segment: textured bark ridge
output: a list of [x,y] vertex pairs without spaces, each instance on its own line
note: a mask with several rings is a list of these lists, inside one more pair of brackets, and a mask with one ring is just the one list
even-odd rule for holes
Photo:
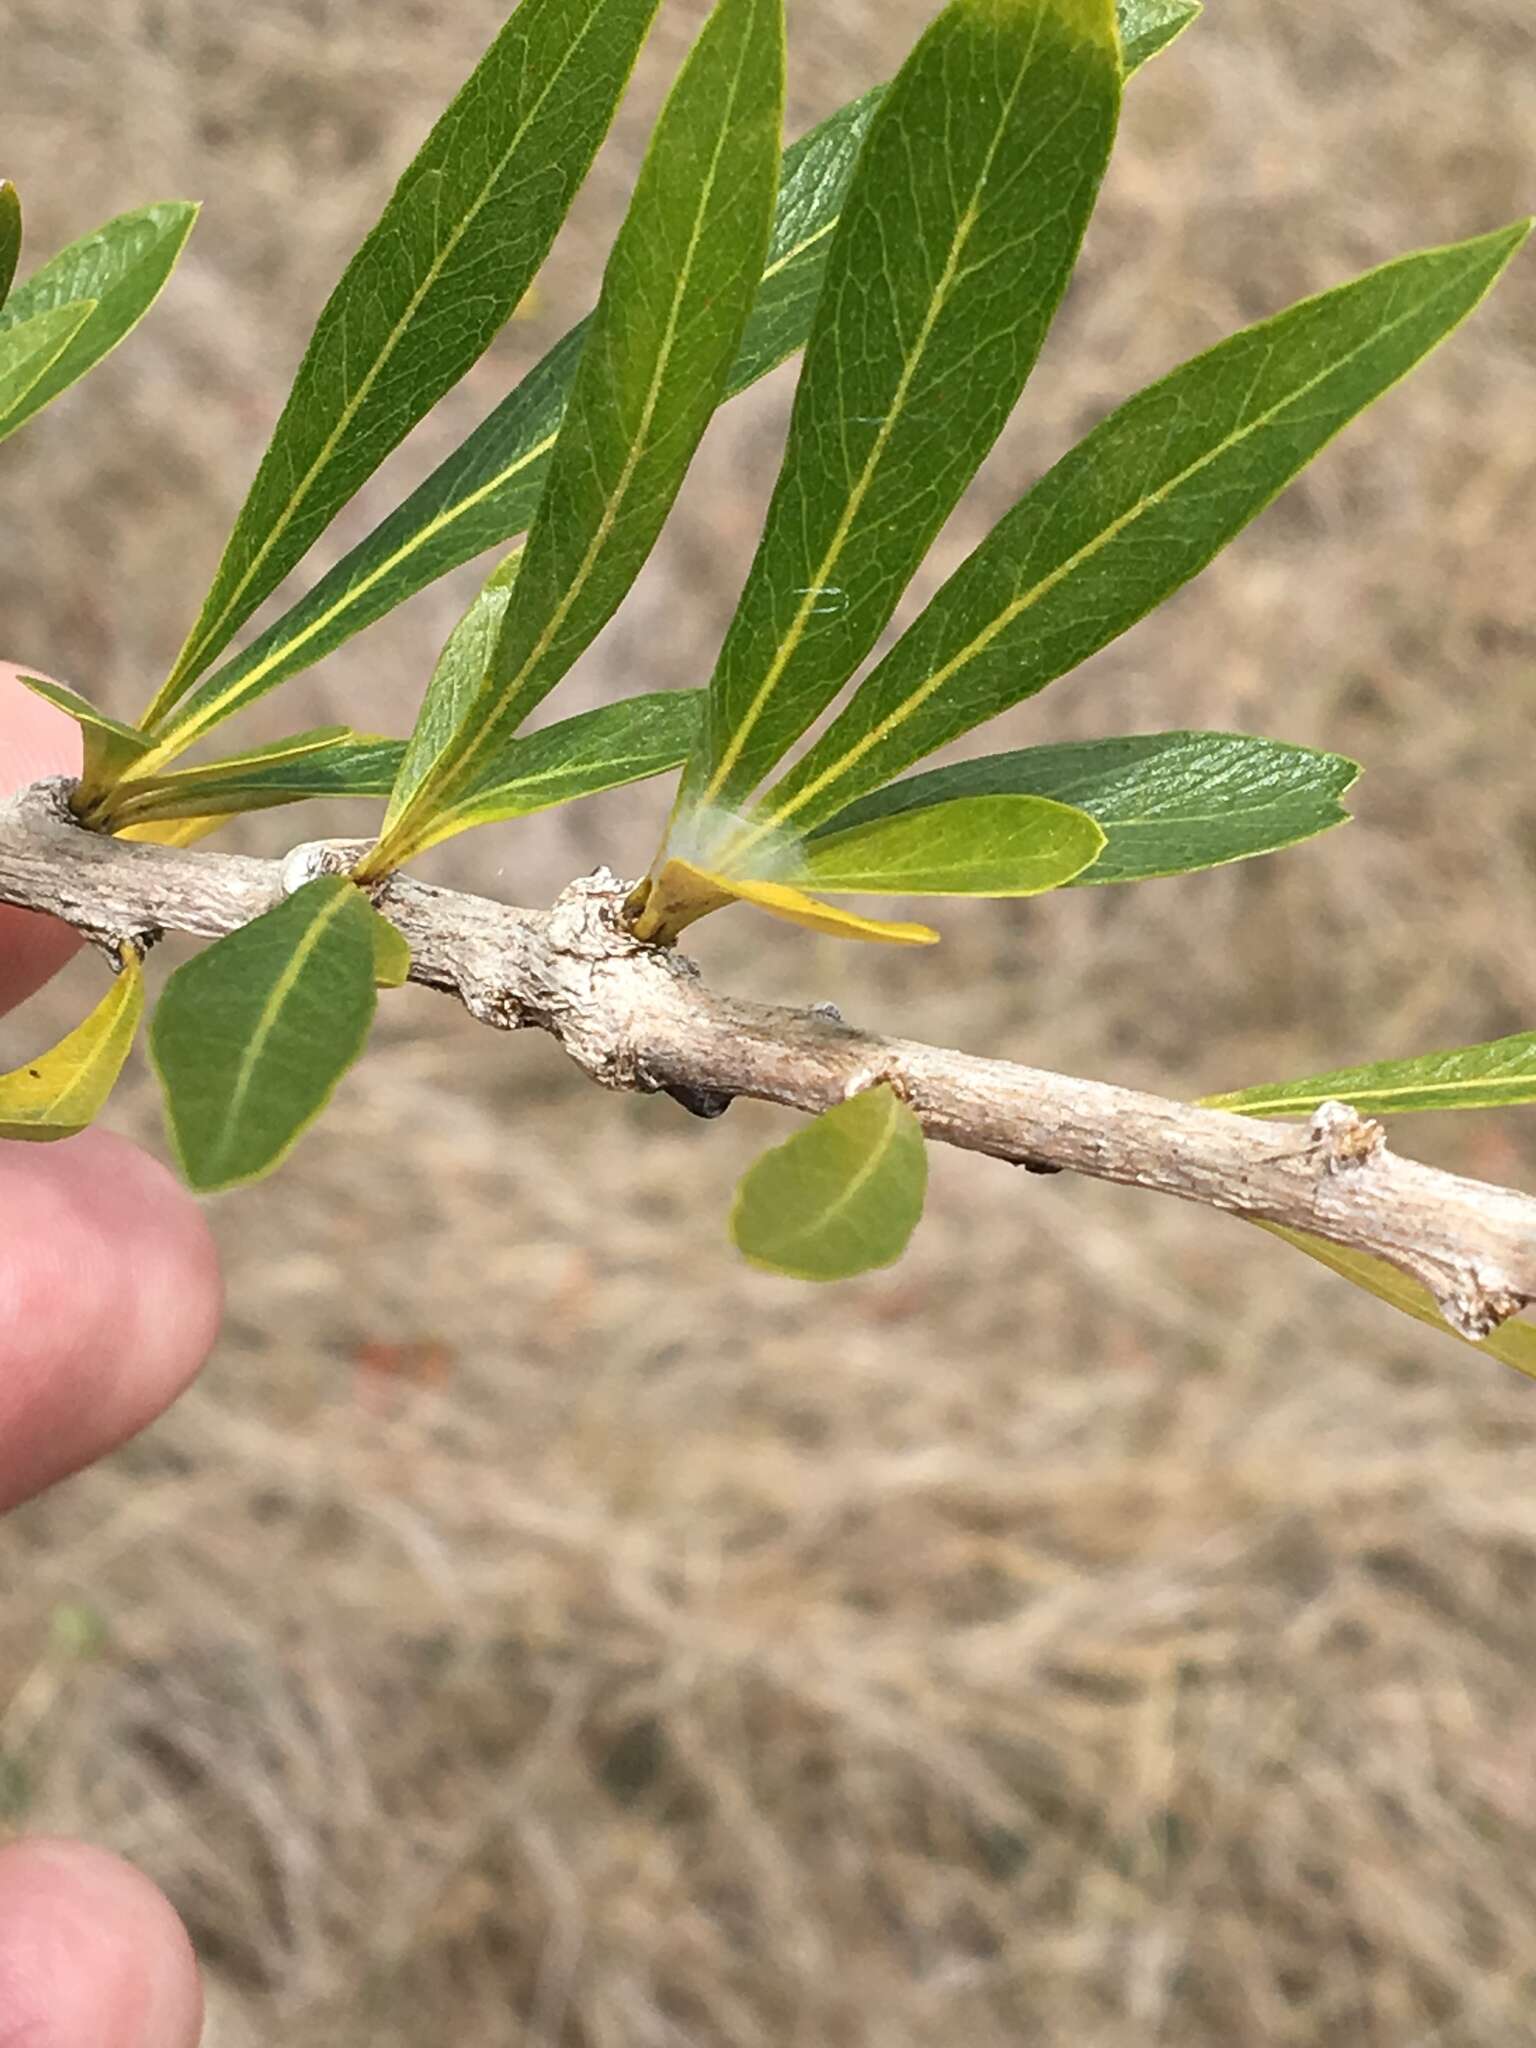
[[[671,1093],[697,1114],[714,1115],[740,1095],[814,1114],[882,1080],[900,1091],[932,1139],[1043,1171],[1069,1171],[1166,1194],[1261,1222],[1280,1224],[1386,1260],[1430,1290],[1448,1322],[1467,1337],[1483,1337],[1536,1299],[1536,1197],[1436,1170],[1390,1152],[1380,1126],[1337,1103],[1323,1105],[1305,1131],[849,1027],[826,1006],[806,1010],[744,1002],[710,988],[687,957],[638,944],[622,920],[629,884],[603,870],[571,884],[548,911],[527,910],[393,875],[372,893],[412,946],[412,980],[457,996],[476,1019],[502,1029],[543,1029],[602,1087]],[[0,806],[0,901],[57,915],[100,944],[151,941],[166,930],[213,938],[250,921],[316,872],[345,870],[368,842],[318,842],[296,848],[283,862],[111,840],[80,829],[69,811],[67,782],[37,783]]]

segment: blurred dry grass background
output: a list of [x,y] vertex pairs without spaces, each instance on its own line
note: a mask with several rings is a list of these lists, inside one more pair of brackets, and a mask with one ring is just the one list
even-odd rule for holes
[[[140,1859],[178,1899],[208,1962],[214,2048],[465,2042],[549,2048],[898,2048],[1247,2043],[1456,2048],[1536,2041],[1536,1388],[1345,1291],[1258,1235],[1129,1195],[943,1158],[913,1253],[895,1272],[820,1293],[746,1271],[722,1241],[730,1185],[781,1120],[749,1106],[706,1128],[666,1103],[600,1099],[544,1045],[503,1042],[415,990],[388,1003],[375,1050],[283,1173],[214,1209],[230,1272],[228,1332],[202,1387],[148,1437],[13,1520],[0,1541],[0,1797],[15,1822],[85,1832]],[[1213,724],[1345,748],[1366,760],[1357,825],[1285,857],[1183,882],[946,914],[942,957],[875,959],[726,917],[699,935],[712,973],[908,1031],[1180,1093],[1519,1028],[1532,1022],[1536,264],[1528,256],[1475,321],[1171,606],[1012,721],[1017,737]],[[208,202],[182,270],[151,322],[108,366],[7,450],[0,643],[133,714],[176,649],[325,291],[412,147],[498,22],[497,0],[10,0],[0,61],[0,153],[25,192],[35,256],[124,206],[185,191]],[[1237,325],[1408,247],[1492,227],[1532,205],[1536,40],[1527,0],[1407,0],[1392,10],[1215,0],[1204,23],[1138,81],[1087,256],[1028,400],[924,584],[1114,398]],[[704,676],[771,482],[790,386],[785,374],[720,418],[652,570],[560,704]],[[658,94],[702,6],[674,0],[541,299],[341,522],[332,553],[360,535],[580,309]],[[400,730],[474,572],[417,601],[247,720],[254,737],[337,715]],[[446,849],[441,872],[529,900],[597,861],[643,865],[664,798],[646,789]],[[885,73],[932,9],[929,0],[801,0],[793,7],[796,127]],[[1471,1171],[1534,1184],[1536,1130],[1515,1116],[1403,1128],[1399,1140]],[[64,1021],[80,971],[5,1030],[7,1048]],[[158,1144],[142,1072],[117,1115]],[[325,823],[264,819],[248,838],[272,849]]]

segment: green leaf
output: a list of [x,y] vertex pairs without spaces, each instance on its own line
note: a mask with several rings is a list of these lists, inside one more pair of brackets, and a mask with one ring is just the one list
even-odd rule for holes
[[1442,1318],[1430,1292],[1386,1261],[1333,1244],[1327,1240],[1270,1223],[1260,1223],[1256,1226],[1288,1243],[1349,1282],[1435,1330],[1536,1379],[1536,1328],[1526,1322],[1508,1321],[1482,1340],[1465,1337]]
[[234,632],[289,571],[368,476],[489,345],[532,282],[609,125],[658,0],[523,0],[413,160],[325,306],[198,620],[145,722],[157,728]]
[[172,975],[151,1022],[150,1051],[165,1091],[169,1129],[182,1170],[192,1187],[208,1193],[251,1181],[276,1166],[323,1108],[344,1072],[362,1052],[375,1011],[375,913],[364,894],[344,877],[321,877],[193,958]]
[[711,683],[703,742],[684,782],[688,803],[732,810],[815,719],[875,643],[900,595],[1017,401],[1072,269],[1113,140],[1121,82],[1112,0],[953,0],[923,37],[878,108],[856,168],[813,319],[784,458],[761,542]]
[[652,692],[584,712],[513,740],[502,752],[490,778],[475,787],[420,841],[419,851],[471,826],[511,820],[676,769],[686,757],[696,734],[702,691]]
[[[324,657],[432,581],[520,533],[534,514],[589,323],[585,319],[559,340],[534,369],[421,485],[257,639],[185,697],[181,717],[185,721],[221,719]],[[878,87],[845,106],[786,150],[767,263],[723,396],[736,396],[797,351],[805,340],[857,155],[886,88]],[[1127,76],[1195,18],[1199,8],[1182,0],[1121,0],[1119,13]]]
[[4,305],[13,283],[21,248],[23,227],[21,206],[17,188],[11,180],[0,178],[0,308]]
[[1126,76],[1166,48],[1199,17],[1202,10],[1199,0],[1119,0],[1118,16],[1123,68]]
[[6,420],[8,433],[92,369],[131,331],[159,294],[177,260],[198,214],[197,206],[188,202],[163,202],[118,216],[64,249],[11,293],[0,312],[0,333],[13,324],[89,300],[91,313],[28,394],[20,415]]
[[116,830],[158,819],[218,817],[275,807],[313,798],[348,797],[386,799],[404,750],[398,740],[356,733],[344,726],[320,729],[238,755],[139,779],[130,777],[117,785],[102,828]]
[[1536,1032],[1522,1032],[1491,1041],[1403,1059],[1346,1068],[1292,1082],[1264,1086],[1202,1098],[1203,1105],[1261,1117],[1306,1114],[1328,1099],[1346,1102],[1367,1117],[1433,1110],[1511,1107],[1536,1101]]
[[796,850],[785,869],[768,871],[798,886],[831,894],[864,893],[1022,897],[1059,888],[1090,866],[1105,845],[1105,833],[1085,811],[1030,795],[972,795],[855,824],[812,840]]
[[71,1137],[90,1125],[103,1108],[120,1073],[137,1030],[144,1004],[143,978],[138,955],[129,946],[112,987],[85,1021],[48,1051],[0,1078],[0,1138],[46,1142]]
[[738,1186],[730,1230],[737,1247],[756,1265],[806,1281],[837,1280],[893,1263],[901,1256],[923,1211],[927,1171],[925,1143],[919,1121],[891,1087],[881,1084],[824,1113],[758,1160]]
[[906,945],[926,945],[938,942],[939,934],[927,925],[870,918],[824,901],[782,881],[718,874],[675,856],[662,863],[658,872],[639,883],[624,907],[632,932],[643,942],[668,947],[697,919],[734,901],[748,903],[781,920],[825,935],[849,940]]
[[[437,754],[425,763],[413,747],[377,853],[379,864],[397,863],[443,835],[444,822],[474,786],[497,774],[507,742],[612,615],[650,552],[720,395],[764,265],[776,189],[783,94],[783,0],[719,0],[663,108],[608,266],[534,523],[484,681]],[[442,722],[434,710],[425,714],[435,734]]]
[[889,785],[853,803],[810,836],[813,849],[826,834],[967,796],[1033,795],[1071,804],[1098,821],[1107,839],[1092,866],[1073,877],[1073,886],[1135,881],[1191,872],[1287,847],[1348,820],[1339,798],[1358,777],[1358,765],[1343,757],[1244,735],[1202,732],[1172,732],[1045,746],[987,756],[923,773]]
[[377,911],[373,911],[371,929],[373,956],[373,975],[376,986],[386,988],[402,987],[409,979],[412,957],[407,940],[390,921]]
[[805,830],[948,742],[1034,693],[1102,647],[1195,575],[1350,419],[1400,379],[1478,304],[1529,231],[1526,222],[1471,241],[1402,258],[1241,332],[1125,403],[1052,469],[998,525],[855,693],[838,718],[764,802],[759,831]]
[[51,679],[24,675],[18,678],[24,686],[74,719],[82,729],[84,748],[82,781],[87,790],[94,784],[111,782],[147,750],[149,743],[142,734],[112,718],[77,693]]
[[31,416],[30,395],[40,385],[94,311],[93,302],[86,301],[39,313],[27,321],[0,327],[0,439],[7,436]]

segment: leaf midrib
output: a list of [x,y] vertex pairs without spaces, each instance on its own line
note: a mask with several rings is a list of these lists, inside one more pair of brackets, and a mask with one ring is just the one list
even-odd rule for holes
[[885,1123],[869,1156],[848,1182],[837,1198],[819,1211],[814,1223],[809,1223],[782,1242],[786,1251],[824,1234],[834,1221],[847,1210],[851,1203],[884,1163],[891,1149],[902,1105],[894,1090],[891,1090]]

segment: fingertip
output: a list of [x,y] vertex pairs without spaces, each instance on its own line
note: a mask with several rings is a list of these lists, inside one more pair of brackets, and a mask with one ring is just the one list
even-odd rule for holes
[[203,2006],[195,1959],[184,1925],[159,1890],[136,1868],[91,1845],[41,1837],[0,1848],[0,2042],[26,2043],[26,2048],[196,2048],[202,2032]]
[[181,1392],[205,1360],[215,1340],[222,1292],[212,1238],[199,1206],[160,1164],[114,1133],[92,1131],[51,1147],[0,1145],[0,1509],[73,1472],[145,1427]]
[[[0,795],[48,775],[78,775],[83,762],[80,728],[65,714],[23,686],[17,678],[27,671],[0,661]],[[78,938],[64,923],[37,913],[0,905],[0,1007],[14,1007],[55,974],[78,946]]]

